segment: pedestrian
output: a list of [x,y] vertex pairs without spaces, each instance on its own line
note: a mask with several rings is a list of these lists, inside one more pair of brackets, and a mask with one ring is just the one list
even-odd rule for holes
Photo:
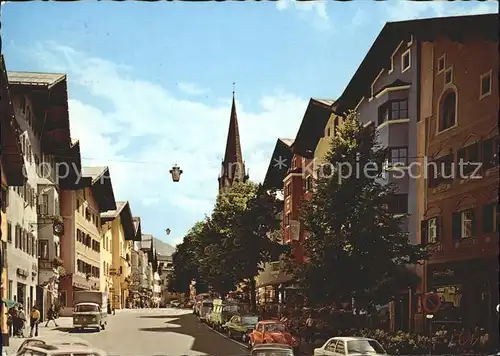
[[30,337],[34,337],[32,336],[38,337],[38,327],[40,320],[40,313],[36,305],[32,307],[32,311],[30,317]]
[[54,322],[56,328],[58,325],[56,321],[56,314],[54,305],[51,305],[48,311],[48,315],[47,322],[46,321],[45,327],[48,327],[49,322],[52,321]]
[[306,337],[306,342],[311,343],[315,342],[314,341],[314,319],[312,318],[312,314],[309,314],[308,318],[307,318],[305,323],[306,328],[305,332],[306,331],[305,335]]
[[25,313],[22,305],[19,305],[19,308],[16,319],[16,332],[17,330],[16,336],[24,338],[24,332],[25,324],[27,320],[26,315]]

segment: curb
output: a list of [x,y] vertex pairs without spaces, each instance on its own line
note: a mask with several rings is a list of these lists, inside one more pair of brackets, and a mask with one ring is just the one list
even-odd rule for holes
[[210,330],[215,333],[225,338],[226,339],[231,341],[247,349],[248,349],[248,345],[238,341],[230,338],[226,335],[218,331],[211,328],[211,327],[204,323],[200,323]]

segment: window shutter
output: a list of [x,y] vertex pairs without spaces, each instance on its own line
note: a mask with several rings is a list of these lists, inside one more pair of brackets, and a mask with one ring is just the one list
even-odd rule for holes
[[427,244],[428,238],[428,224],[427,220],[423,220],[422,222],[421,220],[421,244]]
[[442,217],[439,216],[435,217],[436,221],[436,242],[440,242],[441,228],[441,218]]
[[488,233],[493,232],[493,211],[494,207],[492,204],[488,204],[483,206],[483,231],[484,233]]
[[476,235],[476,227],[475,210],[473,209],[469,210],[471,211],[472,219],[471,225],[472,237],[475,237]]
[[458,213],[454,213],[452,216],[452,237],[454,241],[460,240],[461,236],[461,214],[459,211]]

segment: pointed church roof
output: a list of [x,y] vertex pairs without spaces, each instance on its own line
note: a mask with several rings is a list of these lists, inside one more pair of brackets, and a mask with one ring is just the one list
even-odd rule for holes
[[224,163],[230,163],[243,162],[242,155],[240,140],[239,130],[237,116],[235,100],[234,91],[233,95],[231,111],[229,128],[227,138],[226,148],[224,158]]

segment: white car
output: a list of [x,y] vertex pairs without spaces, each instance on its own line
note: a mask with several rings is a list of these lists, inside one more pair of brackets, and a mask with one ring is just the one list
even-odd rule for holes
[[314,350],[314,356],[348,356],[384,355],[388,355],[379,342],[373,339],[360,337],[333,337],[325,342],[323,346]]
[[18,356],[31,356],[35,355],[40,356],[107,356],[107,353],[105,351],[86,346],[80,345],[62,345],[40,344],[26,346],[15,355]]
[[29,338],[23,341],[19,348],[18,347],[17,353],[18,353],[28,346],[47,345],[47,344],[57,346],[71,346],[71,345],[79,347],[83,346],[84,347],[92,347],[92,345],[87,341],[81,338],[70,336],[72,337],[39,337]]

